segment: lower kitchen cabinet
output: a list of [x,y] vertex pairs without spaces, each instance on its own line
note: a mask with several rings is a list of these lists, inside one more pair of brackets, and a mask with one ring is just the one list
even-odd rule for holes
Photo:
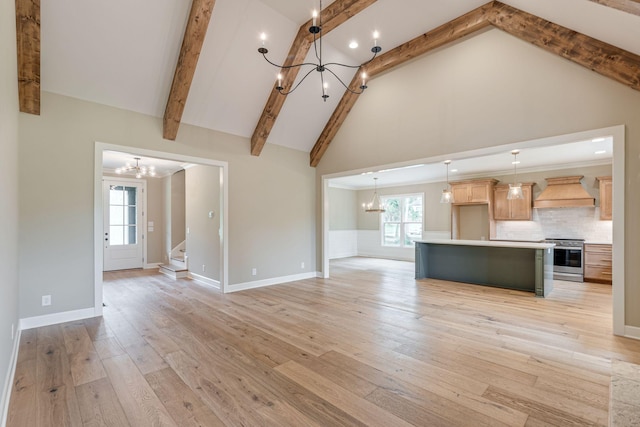
[[612,245],[608,244],[591,244],[587,243],[584,247],[584,252],[585,256],[584,263],[584,281],[612,284]]

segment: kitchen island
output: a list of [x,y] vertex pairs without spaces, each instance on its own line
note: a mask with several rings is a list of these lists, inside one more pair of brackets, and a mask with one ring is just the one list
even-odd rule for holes
[[431,278],[534,292],[536,296],[545,297],[553,288],[553,250],[554,244],[548,243],[504,241],[456,240],[436,239],[415,241],[415,279]]

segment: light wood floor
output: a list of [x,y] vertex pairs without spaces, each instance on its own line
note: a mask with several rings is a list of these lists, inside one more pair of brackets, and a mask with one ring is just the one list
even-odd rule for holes
[[331,262],[331,280],[313,279],[226,295],[185,279],[175,281],[149,271],[105,274],[105,317],[23,331],[9,414],[9,426],[311,426],[361,425],[376,426],[476,426],[607,425],[612,359],[640,363],[640,342],[611,336],[611,286],[559,282],[550,297],[541,300],[528,293],[432,280],[414,281],[412,263],[356,258]]

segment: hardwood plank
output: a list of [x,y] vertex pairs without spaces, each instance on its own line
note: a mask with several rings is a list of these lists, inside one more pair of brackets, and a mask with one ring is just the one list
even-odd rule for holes
[[[189,280],[173,280],[147,271],[106,274],[104,290],[108,302],[102,322],[76,322],[23,332],[9,412],[10,426],[31,426],[99,424],[110,410],[96,408],[119,404],[130,425],[151,424],[156,417],[176,425],[359,425],[396,423],[396,418],[412,424],[479,425],[606,425],[608,414],[612,360],[640,360],[640,342],[611,335],[611,287],[559,282],[550,296],[542,300],[526,293],[441,281],[415,281],[412,263],[374,259],[354,258],[331,261],[331,279],[311,279],[238,293],[224,295]],[[105,366],[106,377],[74,388],[68,347],[81,349],[94,336],[92,343]],[[146,362],[137,366],[125,349],[146,344],[163,364],[164,360],[149,342],[147,334],[164,336],[155,342],[157,349],[179,348],[165,356],[168,362],[143,375]],[[89,388],[105,389],[95,399]]]
[[70,362],[71,373],[75,386],[91,382],[106,377],[106,373],[103,368],[101,361],[86,330],[83,321],[62,324],[62,329],[65,345]]
[[[271,92],[251,138],[251,155],[259,156],[278,117],[286,98],[275,89],[278,83],[274,81],[274,88]],[[309,31],[309,27],[313,24],[310,20],[301,25],[291,46],[280,73],[283,77],[282,82],[285,89],[292,85],[298,74],[300,68],[285,68],[303,62],[313,42],[313,36]],[[321,11],[322,19],[322,30],[323,36],[375,2],[377,0],[337,0]]]
[[295,362],[291,361],[277,367],[276,371],[280,372],[320,397],[352,414],[357,419],[368,425],[408,426],[412,425],[399,418],[383,410],[378,406],[353,394],[300,365]]
[[160,400],[174,420],[180,426],[223,426],[225,425],[199,398],[182,380],[172,369],[168,368],[145,375],[145,378]]
[[175,141],[178,130],[199,57],[209,24],[215,2],[215,0],[193,0],[181,47],[163,119],[163,138]]
[[86,319],[83,321],[86,329],[92,341],[96,341],[106,339],[114,336],[112,331],[106,326],[104,318],[102,316]]
[[37,115],[40,115],[40,52],[41,48],[40,17],[40,0],[15,0],[16,12],[16,27],[17,49],[19,105],[21,112]]
[[123,427],[131,425],[128,421],[116,394],[110,382],[107,378],[102,378],[90,383],[86,383],[76,388],[77,392],[81,414],[85,427],[104,426]]
[[496,388],[491,387],[485,392],[484,397],[492,400],[512,407],[518,410],[529,414],[537,420],[546,422],[552,425],[565,426],[607,426],[606,420],[599,422],[593,422],[578,416],[572,415],[568,413],[551,406],[545,405],[531,399],[506,392]]
[[36,417],[36,425],[45,426],[54,425],[81,426],[82,422],[72,377],[70,371],[70,365],[60,324],[37,329],[37,338],[36,382],[37,386]]
[[128,355],[121,355],[103,361],[104,366],[126,416],[131,425],[140,426],[167,426],[178,427],[164,406],[159,400],[134,363]]

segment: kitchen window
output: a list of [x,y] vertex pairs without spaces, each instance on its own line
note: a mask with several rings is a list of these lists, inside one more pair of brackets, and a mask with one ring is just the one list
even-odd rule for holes
[[407,194],[409,195],[381,196],[381,201],[385,208],[385,212],[381,214],[381,222],[382,246],[407,247],[414,247],[414,241],[422,239],[423,219],[423,194]]

